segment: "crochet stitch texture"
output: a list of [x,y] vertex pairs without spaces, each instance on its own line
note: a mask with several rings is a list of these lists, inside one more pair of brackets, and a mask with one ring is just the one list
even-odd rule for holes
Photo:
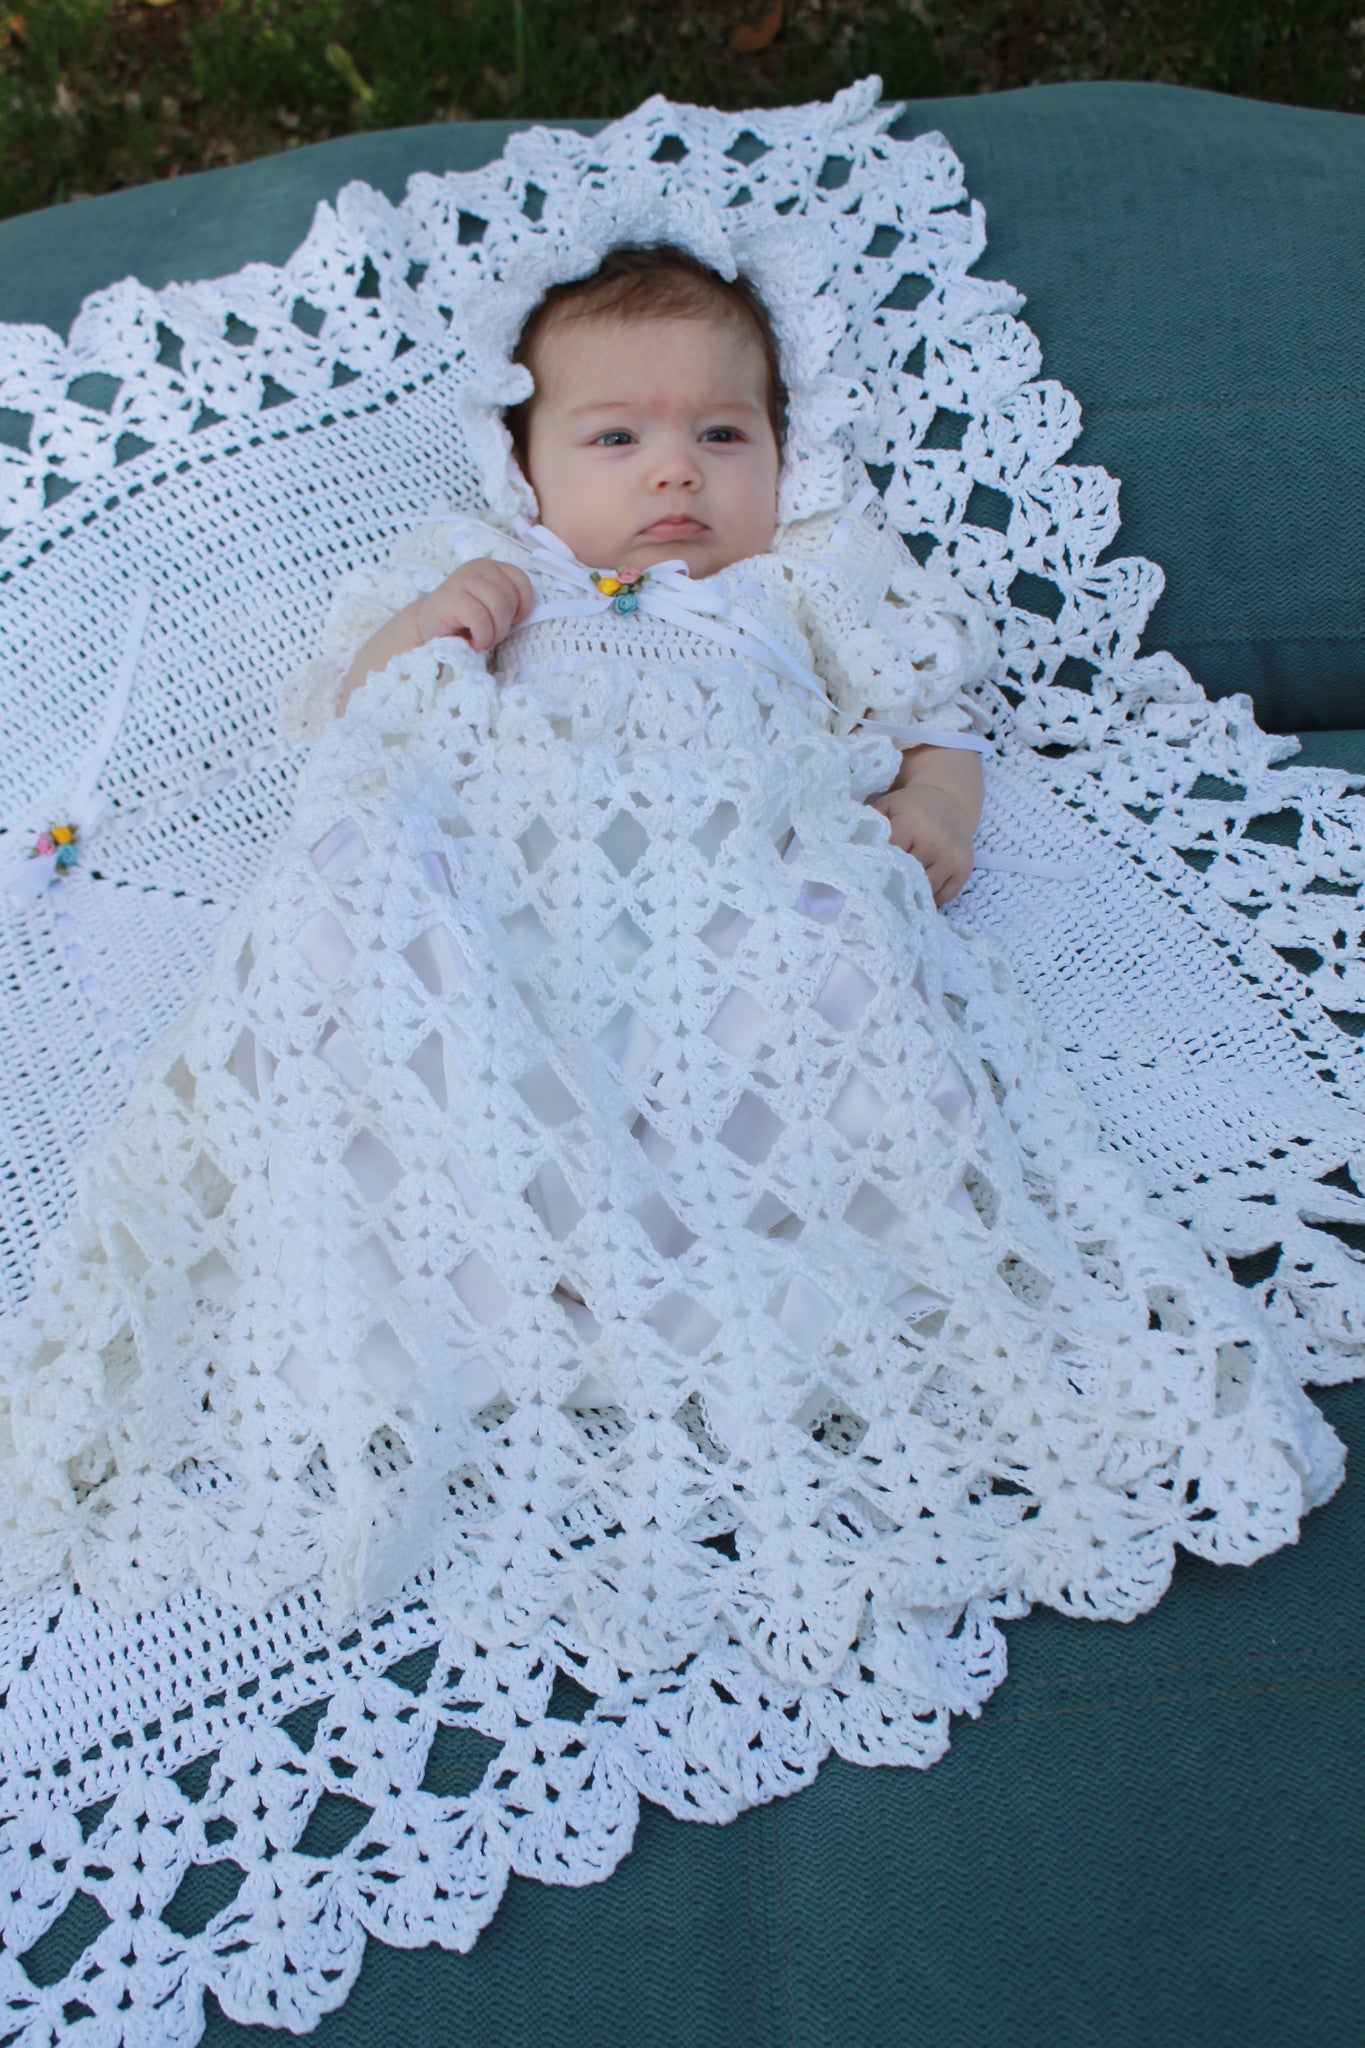
[[[0,397],[36,420],[6,468],[18,585],[13,844],[33,842],[16,793],[62,811],[46,677],[71,722],[119,654],[61,595],[79,575],[120,618],[131,564],[155,573],[145,677],[102,782],[111,803],[86,865],[3,926],[49,1079],[41,1124],[13,1069],[5,1109],[29,1154],[6,1195],[11,1313],[3,1331],[5,1575],[0,1661],[6,1674],[1,1982],[28,2040],[57,2025],[77,1975],[40,1987],[18,1960],[85,1889],[107,1918],[80,1958],[80,1998],[119,2035],[195,2040],[208,1987],[235,2019],[304,2026],[346,1995],[365,1937],[469,1946],[514,1870],[572,1884],[603,1876],[627,1849],[640,1796],[712,1820],[807,1783],[825,1755],[926,1764],[1004,1675],[1000,1620],[1035,1602],[1125,1617],[1160,1597],[1175,1548],[1246,1560],[1286,1540],[1338,1477],[1337,1445],[1296,1384],[1358,1370],[1361,1275],[1327,1225],[1358,1216],[1360,1057],[1326,1014],[1357,998],[1337,887],[1362,879],[1358,819],[1340,776],[1279,773],[1243,702],[1210,706],[1171,660],[1136,651],[1159,572],[1099,558],[1117,527],[1111,480],[1060,462],[1079,425],[1074,400],[1043,383],[1015,293],[970,276],[984,233],[942,139],[891,143],[873,82],[826,107],[732,117],[653,102],[597,139],[533,132],[481,173],[416,181],[403,209],[352,186],[286,269],[153,296],[130,284],[95,301],[70,345],[26,341]],[[984,846],[998,861],[946,922],[861,797],[890,777],[889,742],[849,732],[769,668],[650,615],[528,628],[488,666],[451,642],[397,661],[302,758],[273,736],[267,677],[296,673],[289,722],[314,731],[347,651],[459,554],[499,546],[433,499],[518,512],[475,308],[500,303],[476,273],[570,261],[580,198],[645,165],[664,206],[683,179],[756,230],[791,206],[813,222],[837,308],[794,380],[798,437],[779,545],[729,573],[736,604],[822,674],[841,714],[994,725]],[[181,1887],[215,1863],[242,1873],[233,1902],[186,1933]],[[89,420],[67,393],[93,367],[124,377],[115,417]],[[485,1744],[479,1782],[452,1789],[436,1762],[451,1730]],[[991,681],[947,657],[981,607],[995,641]],[[838,519],[856,462],[871,466],[891,518]],[[75,1194],[75,1158],[124,1097],[132,1055],[156,1045]],[[311,607],[349,569],[318,660],[301,666]],[[1253,827],[1293,796],[1298,847],[1271,845]],[[1312,986],[1270,950],[1322,938]],[[1022,604],[1021,575],[1062,592],[1056,622]],[[1226,1266],[1275,1246],[1275,1272],[1239,1288]],[[66,1037],[43,1000],[63,976],[80,1000]],[[355,1831],[325,1848],[343,1780]],[[894,530],[933,539],[923,572]]]

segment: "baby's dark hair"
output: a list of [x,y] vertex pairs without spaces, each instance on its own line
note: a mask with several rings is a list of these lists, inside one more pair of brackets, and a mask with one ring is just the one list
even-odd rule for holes
[[[783,448],[787,426],[788,401],[775,334],[766,307],[754,286],[742,275],[729,282],[684,248],[664,241],[646,245],[623,244],[610,251],[592,275],[553,286],[528,316],[512,356],[515,361],[532,368],[536,343],[551,320],[608,315],[630,323],[655,318],[702,318],[718,316],[747,331],[757,343],[764,359],[767,410],[779,451]],[[505,416],[519,462],[526,467],[531,398],[508,410]]]

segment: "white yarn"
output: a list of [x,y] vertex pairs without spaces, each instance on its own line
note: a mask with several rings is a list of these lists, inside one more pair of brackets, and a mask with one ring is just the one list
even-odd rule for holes
[[[810,1781],[824,1755],[927,1764],[1004,1675],[999,1619],[1040,1598],[1075,1612],[1130,1615],[1160,1596],[1174,1547],[1246,1559],[1286,1539],[1337,1477],[1337,1445],[1292,1381],[1359,1369],[1361,1268],[1331,1229],[1361,1221],[1360,1052],[1330,1014],[1360,1009],[1361,816],[1347,777],[1281,769],[1243,699],[1211,707],[1171,659],[1137,652],[1159,571],[1097,560],[1117,526],[1112,481],[1062,463],[1080,416],[1039,367],[1015,294],[970,276],[985,233],[942,138],[892,143],[873,81],[827,106],[738,116],[652,103],[595,139],[534,130],[481,172],[415,180],[402,208],[349,186],[287,267],[156,295],[130,283],[92,300],[69,343],[10,329],[0,405],[34,418],[27,449],[5,451],[8,692],[0,868],[25,849],[30,793],[86,759],[116,681],[130,590],[145,573],[156,595],[141,666],[82,864],[25,907],[0,897],[8,1008],[0,1084],[15,1166],[4,1179],[11,1582],[74,1558],[114,1599],[100,1608],[53,1582],[0,1608],[1,1985],[18,2041],[58,2038],[75,1997],[114,2040],[194,2041],[208,1988],[235,2020],[304,2028],[346,1996],[366,1938],[468,1947],[514,1870],[567,1884],[600,1878],[628,1848],[640,1796],[712,1820]],[[398,662],[302,760],[272,729],[271,680],[300,666],[327,594],[359,566],[296,713],[413,579],[438,577],[459,537],[432,501],[477,508],[505,444],[471,451],[457,394],[493,374],[475,278],[569,259],[592,207],[644,167],[669,221],[758,250],[788,208],[812,223],[846,332],[815,333],[781,546],[744,573],[741,609],[819,671],[846,714],[995,725],[982,875],[946,924],[860,799],[892,758],[884,737],[836,737],[814,699],[737,654],[718,660],[667,618],[531,627],[488,674],[454,643]],[[993,622],[1002,681],[963,701],[960,675],[889,660],[967,590]],[[839,528],[851,456],[875,465],[894,524],[935,542],[925,574],[871,521]],[[32,1955],[81,1891],[108,1921],[55,1984]],[[78,1167],[218,945],[208,992],[159,1045],[74,1204]],[[194,1926],[189,1873],[215,1863],[245,1874],[231,1906]],[[393,1604],[341,1632],[304,1566],[342,1603],[412,1573]],[[1062,592],[1056,624],[1009,601],[1021,570]],[[480,1752],[478,1784],[440,1776],[453,1730]],[[1279,1246],[1274,1273],[1238,1289],[1222,1265]],[[116,1610],[189,1572],[199,1583],[122,1619]],[[922,446],[939,411],[962,420],[960,448]],[[1257,820],[1293,807],[1297,845],[1267,840]],[[1094,668],[1086,694],[1054,680],[1068,656]],[[352,1840],[323,1854],[322,1825],[350,1814]],[[59,1380],[21,1332],[65,1348]],[[1273,947],[1320,955],[1303,977]],[[213,1586],[272,1604],[225,1609]],[[897,311],[902,274],[930,289]]]

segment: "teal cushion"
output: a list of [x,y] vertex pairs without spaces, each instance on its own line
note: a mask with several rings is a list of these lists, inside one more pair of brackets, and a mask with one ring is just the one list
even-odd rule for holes
[[1323,730],[1303,734],[1301,752],[1287,765],[1296,766],[1316,765],[1337,768],[1353,773],[1365,773],[1365,729],[1357,727],[1343,731]]
[[[1020,286],[1043,344],[1045,370],[1081,396],[1087,425],[1073,458],[1102,464],[1123,479],[1121,551],[1146,553],[1166,568],[1169,587],[1153,618],[1148,644],[1170,646],[1212,694],[1247,689],[1272,730],[1365,725],[1365,527],[1355,502],[1365,451],[1365,120],[1150,85],[1088,84],[911,104],[899,132],[941,126],[965,161],[969,189],[986,204],[991,241],[982,267]],[[398,199],[412,170],[469,168],[498,153],[509,127],[486,122],[364,135],[0,223],[0,318],[67,326],[84,293],[132,271],[153,285],[285,258],[306,232],[315,202],[362,176]]]

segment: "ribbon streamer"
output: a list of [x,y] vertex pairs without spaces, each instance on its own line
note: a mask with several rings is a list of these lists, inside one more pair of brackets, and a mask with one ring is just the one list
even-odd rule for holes
[[[78,845],[85,845],[107,809],[107,800],[96,793],[129,703],[151,611],[151,588],[144,578],[137,587],[121,660],[104,712],[100,731],[71,799],[56,798],[49,804],[47,820],[29,835],[31,843],[55,821],[75,825]],[[42,895],[58,873],[55,853],[29,856],[0,874],[0,887],[20,904],[29,904]]]
[[1050,862],[1021,856],[976,854],[973,861],[973,872],[994,873],[1073,884],[1082,880],[1087,871],[1083,864],[1075,862]]

